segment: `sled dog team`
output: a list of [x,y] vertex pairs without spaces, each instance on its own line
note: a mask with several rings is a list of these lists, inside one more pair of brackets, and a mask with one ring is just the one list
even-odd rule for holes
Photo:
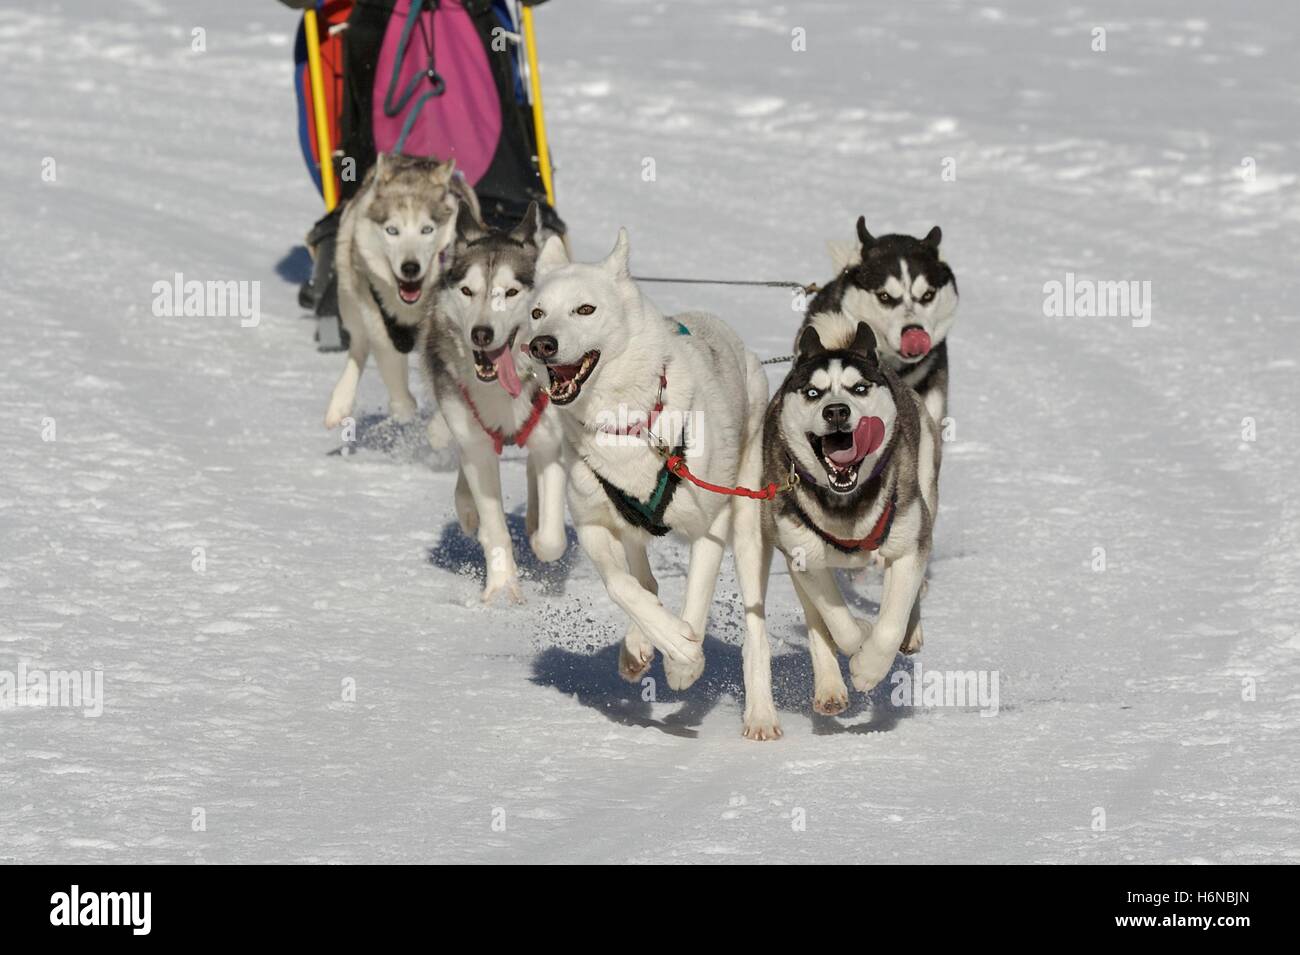
[[[435,448],[455,443],[461,459],[454,504],[461,528],[479,539],[487,564],[484,598],[522,599],[502,498],[499,456],[507,444],[528,450],[526,532],[537,559],[553,562],[565,551],[565,498],[580,542],[628,623],[618,665],[624,679],[638,681],[659,651],[670,687],[689,688],[705,668],[702,644],[723,552],[730,543],[746,610],[744,736],[762,740],[782,735],[773,701],[764,605],[773,549],[782,551],[806,619],[814,676],[813,709],[834,716],[849,704],[836,652],[846,655],[854,687],[866,692],[887,676],[897,652],[914,653],[923,645],[920,604],[938,501],[939,423],[947,411],[947,341],[958,299],[955,277],[940,255],[939,227],[921,239],[900,235],[872,236],[860,217],[855,243],[831,243],[837,275],[814,296],[796,338],[794,366],[771,400],[761,363],[724,321],[703,312],[663,315],[630,277],[627,231],[599,264],[571,263],[561,238],[544,230],[535,204],[510,232],[485,228],[473,193],[448,162],[382,154],[342,216],[337,248],[339,306],[351,345],[325,419],[331,429],[352,413],[360,372],[373,352],[395,419],[410,420],[417,410],[407,379],[409,354],[420,355],[438,403],[428,434]],[[646,545],[672,530],[690,542],[685,603],[677,613],[661,604]],[[885,568],[877,621],[857,619],[846,602],[834,572],[877,562]]]

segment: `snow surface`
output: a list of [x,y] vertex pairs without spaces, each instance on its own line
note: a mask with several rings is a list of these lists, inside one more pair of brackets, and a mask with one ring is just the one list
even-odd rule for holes
[[[825,238],[849,238],[859,212],[876,231],[942,229],[963,295],[952,347],[955,439],[947,445],[926,619],[925,669],[998,671],[1000,710],[894,708],[880,691],[838,720],[812,716],[804,628],[783,566],[775,572],[769,609],[784,740],[759,745],[740,738],[740,603],[729,560],[720,582],[701,683],[677,695],[659,678],[654,704],[615,675],[623,622],[576,546],[558,569],[532,562],[522,536],[522,460],[508,451],[504,467],[528,604],[481,608],[479,548],[454,525],[451,461],[384,427],[378,373],[366,372],[361,451],[347,458],[320,423],[342,356],[317,354],[296,302],[301,237],[320,211],[298,156],[291,84],[292,13],[271,2],[62,1],[0,9],[0,127],[6,131],[0,255],[4,344],[0,382],[0,668],[103,669],[104,715],[28,706],[0,710],[0,861],[1095,862],[1296,862],[1300,694],[1297,345],[1299,12],[1289,0],[1233,6],[1204,0],[863,4],[840,0],[758,8],[700,0],[547,3],[537,15],[560,200],[579,257],[602,256],[625,223],[640,274],[826,280]],[[760,355],[786,353],[798,320],[785,291],[654,287],[663,308],[705,307],[728,317]],[[1153,322],[1043,316],[1043,285],[1066,275],[1152,282]],[[194,280],[260,280],[263,319],[154,317],[152,284],[178,272]],[[653,558],[670,606],[681,597],[685,549],[669,542]],[[852,583],[863,613],[874,613],[879,579]],[[191,53],[191,28],[206,29],[207,52]],[[1091,51],[1096,26],[1107,28],[1107,52]],[[791,51],[793,28],[806,29],[807,52]],[[56,159],[57,181],[41,180],[43,158]]]

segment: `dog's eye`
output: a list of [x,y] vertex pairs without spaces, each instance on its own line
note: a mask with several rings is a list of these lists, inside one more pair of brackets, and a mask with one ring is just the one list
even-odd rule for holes
[[397,236],[399,232],[398,228],[394,226],[388,226],[384,229],[386,233],[391,236]]
[[920,301],[923,304],[927,304],[935,298],[935,292],[933,289],[929,289],[921,296]]
[[810,387],[804,390],[804,396],[809,400],[814,400],[820,397],[821,391],[814,387]]
[[575,311],[579,316],[588,316],[594,313],[596,309],[595,305],[585,304],[578,307]]
[[471,289],[467,286],[462,286],[460,289],[461,294],[467,297],[471,297],[473,293]]
[[877,298],[879,302],[888,306],[892,305],[894,301],[892,297],[886,292],[882,291],[877,293]]
[[421,228],[421,234],[427,235],[434,233],[434,227],[431,225],[426,225]]
[[535,320],[540,320],[544,317],[544,313],[542,309],[538,308],[534,308],[531,313],[531,317]]
[[510,288],[505,291],[505,297],[510,298],[514,297],[519,294],[520,289],[516,288]]
[[861,382],[851,388],[854,395],[866,395],[869,389],[867,384]]

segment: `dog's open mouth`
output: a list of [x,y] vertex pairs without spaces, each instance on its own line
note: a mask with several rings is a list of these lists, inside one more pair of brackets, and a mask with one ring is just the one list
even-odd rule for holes
[[546,365],[550,380],[549,396],[552,402],[559,405],[564,405],[574,400],[580,392],[582,384],[587,380],[598,362],[600,355],[599,350],[593,350],[586,353],[578,363],[567,365]]
[[918,361],[929,353],[932,347],[931,337],[925,329],[918,325],[909,325],[902,330],[900,338],[900,353],[903,358],[910,361]]
[[819,436],[811,433],[807,435],[812,448],[825,469],[832,489],[841,492],[848,492],[856,487],[862,462],[869,455],[879,449],[885,438],[885,425],[881,419],[873,416],[866,416],[859,419],[857,426],[851,431],[838,431]]
[[483,382],[498,381],[511,397],[516,397],[522,392],[522,385],[513,356],[513,348],[518,329],[515,329],[505,344],[496,349],[482,350],[473,350],[472,354],[477,378]]
[[399,297],[405,304],[412,305],[418,302],[422,294],[423,288],[423,281],[409,281],[398,279],[397,284]]

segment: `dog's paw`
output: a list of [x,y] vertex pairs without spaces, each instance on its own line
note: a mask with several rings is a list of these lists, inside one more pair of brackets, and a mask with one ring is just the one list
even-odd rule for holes
[[705,660],[700,638],[685,621],[677,620],[673,631],[663,636],[665,674],[669,687],[674,690],[684,690],[693,684],[703,672]]
[[415,419],[418,408],[413,398],[401,397],[390,399],[389,408],[390,417],[402,425],[408,423]]
[[619,675],[628,682],[637,683],[649,669],[653,662],[655,650],[653,646],[635,626],[628,631],[620,651],[619,662]]
[[742,734],[746,739],[757,741],[764,741],[780,739],[783,734],[774,709],[771,705],[756,706],[752,711],[747,706],[744,718]]
[[508,603],[520,606],[526,602],[518,578],[512,575],[494,579],[490,577],[481,597],[483,604],[491,604],[498,594],[503,594]]
[[906,655],[912,655],[918,652],[922,649],[924,641],[922,624],[918,622],[917,626],[907,635],[900,647],[901,652]]
[[431,447],[435,450],[444,450],[452,444],[452,434],[446,422],[441,413],[435,412],[426,427],[426,436]]
[[338,427],[345,419],[351,415],[352,409],[350,405],[335,404],[331,404],[327,411],[324,421],[324,425],[327,430],[332,430]]
[[895,644],[891,641],[872,640],[868,639],[850,659],[850,670],[854,686],[860,691],[867,692],[881,682],[891,669],[896,655]]
[[540,562],[552,562],[561,558],[566,550],[567,541],[563,533],[556,536],[552,536],[542,532],[532,533],[529,539],[532,551]]
[[849,703],[848,690],[841,678],[833,683],[829,683],[825,686],[815,686],[812,704],[813,709],[816,713],[826,716],[838,716],[847,709]]

